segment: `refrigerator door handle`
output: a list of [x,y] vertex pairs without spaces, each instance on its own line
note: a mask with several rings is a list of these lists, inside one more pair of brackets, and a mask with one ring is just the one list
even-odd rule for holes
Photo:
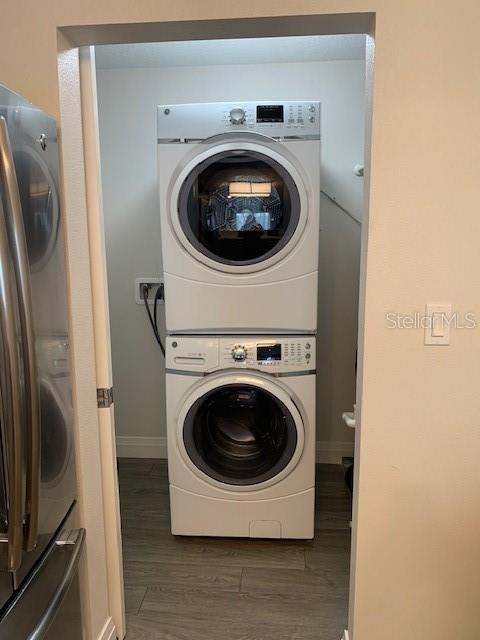
[[26,513],[25,532],[25,547],[27,551],[34,550],[37,541],[39,502],[41,437],[40,430],[40,405],[35,346],[35,338],[29,264],[20,197],[6,121],[4,117],[0,115],[0,173],[5,195],[7,232],[14,265],[22,339],[22,347],[26,398],[25,398],[27,426],[27,460],[25,509]]
[[85,538],[85,529],[82,528],[70,533],[66,539],[58,539],[55,544],[67,548],[71,548],[71,557],[65,570],[65,572],[48,606],[45,610],[39,623],[33,632],[28,636],[27,640],[42,640],[45,635],[61,605],[63,600],[66,595],[71,584],[77,573],[78,567]]
[[5,451],[7,483],[7,514],[6,567],[7,571],[15,571],[20,567],[22,559],[23,527],[23,503],[22,499],[23,463],[23,415],[21,381],[21,366],[17,342],[17,333],[15,312],[16,298],[14,287],[14,280],[11,268],[11,259],[3,204],[0,197],[0,323],[2,368],[4,373],[1,395],[0,420]]

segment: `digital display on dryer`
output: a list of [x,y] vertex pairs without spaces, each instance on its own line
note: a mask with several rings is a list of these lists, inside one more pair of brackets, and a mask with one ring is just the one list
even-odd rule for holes
[[257,123],[284,123],[284,109],[283,105],[257,105],[257,110],[256,117]]
[[273,344],[269,345],[257,345],[257,361],[278,361],[282,359],[281,350],[281,344]]

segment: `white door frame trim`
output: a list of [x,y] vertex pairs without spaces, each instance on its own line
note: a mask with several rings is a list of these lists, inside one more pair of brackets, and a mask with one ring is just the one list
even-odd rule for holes
[[[95,345],[96,374],[97,388],[110,388],[113,384],[112,376],[108,288],[107,277],[100,158],[95,57],[95,51],[93,45],[79,49],[84,152],[89,246],[90,256],[92,303]],[[103,501],[105,528],[109,612],[113,618],[118,636],[122,639],[126,633],[121,530],[114,414],[113,403],[110,407],[98,409]]]
[[80,84],[79,51],[59,32],[58,37],[58,75],[61,122],[59,126],[61,173],[63,184],[61,197],[65,225],[66,267],[69,291],[70,348],[72,361],[72,392],[73,396],[75,452],[77,472],[78,520],[80,525],[87,530],[85,549],[80,566],[80,585],[82,600],[82,620],[84,628],[84,637],[89,640],[96,640],[106,627],[110,615],[108,597],[108,577],[106,559],[104,496],[108,496],[102,475],[102,461],[98,414],[96,399],[96,355],[92,304],[90,246],[88,232]]

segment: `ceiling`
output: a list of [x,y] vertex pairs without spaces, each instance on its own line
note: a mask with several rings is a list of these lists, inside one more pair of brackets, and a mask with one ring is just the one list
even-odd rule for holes
[[119,45],[105,45],[96,47],[96,55],[97,67],[102,69],[218,65],[319,61],[363,59],[365,55],[365,36],[361,34],[306,36],[238,39],[150,43]]

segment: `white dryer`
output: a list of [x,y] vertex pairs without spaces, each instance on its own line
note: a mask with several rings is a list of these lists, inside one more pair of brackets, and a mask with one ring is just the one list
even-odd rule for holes
[[315,425],[315,345],[313,336],[227,336],[217,337],[176,335],[168,337],[166,347],[167,433],[172,534],[180,535],[312,539],[314,532]]
[[316,102],[226,103],[163,105],[158,107],[158,159],[161,227],[166,306],[166,327],[168,333],[315,333],[317,324],[317,290],[320,172],[320,104]]

